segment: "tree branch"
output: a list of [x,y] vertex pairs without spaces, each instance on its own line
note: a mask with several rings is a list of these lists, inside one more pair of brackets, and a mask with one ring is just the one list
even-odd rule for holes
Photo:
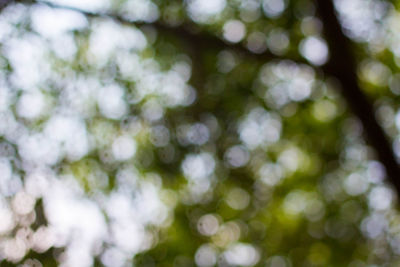
[[268,51],[258,54],[251,52],[240,43],[234,44],[226,42],[214,34],[202,30],[194,24],[183,24],[176,26],[171,26],[165,23],[158,21],[151,22],[135,21],[129,19],[119,14],[110,12],[92,12],[71,6],[61,5],[45,1],[35,0],[14,0],[17,2],[28,4],[40,4],[48,6],[52,8],[69,10],[77,12],[91,18],[106,18],[111,19],[123,25],[133,25],[137,27],[148,25],[153,27],[159,31],[168,34],[174,35],[184,39],[189,40],[193,43],[199,44],[203,47],[220,50],[225,49],[229,49],[234,51],[240,55],[262,62],[267,62],[273,60],[280,60],[289,59],[298,63],[305,64],[310,64],[304,58],[300,57],[295,58],[291,57],[289,58],[276,55]]
[[377,121],[375,115],[373,108],[369,100],[362,91],[358,84],[356,63],[350,47],[350,40],[344,35],[336,14],[332,0],[317,0],[318,12],[324,26],[324,33],[331,53],[329,62],[323,68],[325,73],[336,77],[342,85],[342,94],[353,111],[363,124],[368,142],[373,146],[377,153],[378,159],[382,162],[386,169],[388,179],[394,186],[400,197],[400,169],[391,146],[383,130]]
[[11,3],[14,1],[12,0],[0,0],[0,12],[5,8]]

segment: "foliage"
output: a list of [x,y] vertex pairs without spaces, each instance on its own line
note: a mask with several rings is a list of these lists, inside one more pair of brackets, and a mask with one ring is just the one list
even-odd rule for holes
[[[391,183],[397,177],[387,177],[378,145],[385,145],[386,140],[374,140],[363,120],[349,108],[363,101],[346,97],[347,84],[328,68],[338,54],[331,39],[324,36],[325,17],[319,15],[317,0],[189,0],[185,1],[133,0],[53,1],[9,1],[0,14],[0,200],[0,266],[11,266],[297,266],[397,266],[399,260],[400,246],[400,215],[396,209],[397,193]],[[396,157],[400,156],[398,99],[400,94],[398,33],[400,18],[396,4],[377,0],[336,0],[336,10],[345,34],[351,41],[351,56],[356,64],[352,78],[373,105],[379,125],[388,137]]]

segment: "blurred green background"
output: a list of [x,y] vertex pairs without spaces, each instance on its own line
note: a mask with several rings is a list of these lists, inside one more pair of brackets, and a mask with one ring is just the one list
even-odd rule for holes
[[[1,1],[0,28],[0,266],[43,267],[130,266],[264,266],[273,267],[318,266],[400,266],[400,214],[397,208],[398,195],[391,182],[400,177],[388,177],[373,145],[385,140],[372,142],[363,124],[350,108],[360,101],[343,97],[341,90],[350,90],[340,78],[326,72],[324,66],[337,59],[336,43],[324,35],[325,19],[317,10],[318,1],[306,0],[85,0]],[[336,0],[335,5],[337,18],[350,45],[352,76],[368,100],[381,130],[386,134],[394,157],[400,159],[400,15],[397,2],[379,0]]]

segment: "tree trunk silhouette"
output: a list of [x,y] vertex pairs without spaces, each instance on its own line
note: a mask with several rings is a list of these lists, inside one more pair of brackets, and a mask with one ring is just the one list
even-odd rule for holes
[[399,196],[400,194],[400,169],[392,148],[382,128],[377,121],[375,115],[373,107],[371,103],[359,86],[357,80],[357,67],[355,58],[352,53],[350,40],[344,34],[337,16],[332,0],[317,0],[317,8],[319,16],[323,23],[325,38],[328,44],[330,54],[330,58],[326,65],[322,67],[326,75],[331,75],[337,78],[341,84],[341,93],[354,113],[362,123],[367,140],[376,151],[378,158],[385,167],[388,179],[394,186]]

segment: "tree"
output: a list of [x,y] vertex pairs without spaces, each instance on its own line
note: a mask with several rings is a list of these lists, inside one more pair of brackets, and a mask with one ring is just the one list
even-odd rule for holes
[[400,93],[397,2],[370,0],[333,1],[323,0],[195,0],[179,1],[139,0],[66,2],[61,0],[48,1],[0,1],[1,84],[0,91],[0,181],[1,199],[0,246],[1,266],[322,266],[395,266],[400,253],[399,216],[395,203],[400,190],[398,97]]

